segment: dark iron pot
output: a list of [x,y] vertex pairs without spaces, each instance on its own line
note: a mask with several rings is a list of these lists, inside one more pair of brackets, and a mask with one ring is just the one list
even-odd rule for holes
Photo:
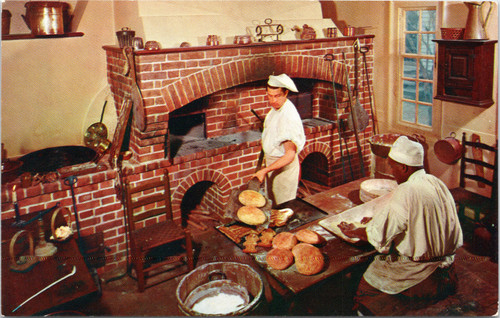
[[97,158],[97,152],[91,148],[80,146],[62,146],[60,147],[47,148],[30,153],[18,159],[24,163],[20,170],[26,172],[37,173],[54,172],[58,169],[67,166],[85,163],[93,160]]

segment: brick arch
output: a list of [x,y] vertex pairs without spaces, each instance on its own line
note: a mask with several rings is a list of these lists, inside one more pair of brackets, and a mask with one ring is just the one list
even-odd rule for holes
[[220,172],[215,170],[209,169],[202,170],[198,170],[185,177],[178,187],[173,191],[172,196],[172,209],[175,215],[181,215],[181,206],[182,200],[187,191],[198,182],[207,181],[214,182],[212,183],[216,184],[220,192],[219,200],[225,205],[229,198],[232,186],[228,178]]
[[327,81],[332,81],[332,68],[330,62],[324,60],[323,56],[285,55],[267,55],[263,56],[245,58],[234,60],[201,70],[186,76],[168,84],[161,89],[161,92],[169,112],[179,108],[197,99],[225,89],[252,82],[266,79],[271,74],[277,74],[286,73],[293,78],[306,78]]
[[327,158],[329,165],[333,165],[335,161],[335,155],[336,154],[332,153],[331,148],[328,144],[323,142],[315,141],[316,142],[307,143],[304,148],[300,153],[299,156],[299,160],[301,164],[305,159],[307,156],[313,153],[317,152],[321,153]]

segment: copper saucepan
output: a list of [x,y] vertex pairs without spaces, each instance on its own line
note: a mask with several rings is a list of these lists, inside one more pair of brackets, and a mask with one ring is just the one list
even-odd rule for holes
[[437,141],[434,145],[434,151],[438,159],[442,162],[448,164],[453,164],[458,161],[461,157],[463,151],[463,147],[460,142],[460,141],[455,138],[455,132],[451,132],[449,137],[446,137],[445,139]]

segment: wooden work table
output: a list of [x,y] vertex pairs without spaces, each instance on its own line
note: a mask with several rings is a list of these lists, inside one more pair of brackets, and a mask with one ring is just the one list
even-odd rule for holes
[[361,204],[363,204],[359,197],[360,184],[370,178],[365,177],[330,189],[304,198],[303,200],[317,207],[330,215],[335,215]]
[[[12,236],[18,231],[22,229],[32,232],[36,247],[38,240],[38,222],[34,222],[23,228],[11,227],[13,220],[2,220],[2,314],[6,316],[30,316],[42,313],[46,313],[51,309],[97,292],[98,288],[86,265],[77,245],[75,238],[70,238],[67,242],[53,244],[58,248],[55,254],[36,264],[29,270],[25,272],[15,272],[11,270],[12,259],[10,255],[9,248]],[[33,298],[14,312],[13,310],[41,290],[65,276],[69,276]],[[34,215],[23,215],[22,219],[26,220]],[[50,213],[44,219],[47,223],[50,219]],[[74,267],[76,272],[69,277]]]
[[[292,233],[304,228],[308,228],[317,232],[325,238],[326,242],[319,247],[325,258],[325,268],[318,274],[309,276],[303,275],[297,272],[295,264],[284,270],[277,270],[270,268],[267,264],[265,258],[268,250],[251,254],[255,260],[264,270],[271,286],[282,295],[295,295],[312,286],[330,277],[358,264],[365,262],[376,252],[371,245],[355,245],[344,241],[326,230],[317,223],[326,217],[340,213],[362,203],[359,197],[359,189],[360,183],[369,178],[363,178],[314,195],[303,199],[313,207],[326,212],[325,216],[291,230]],[[280,205],[280,208],[285,207],[293,208],[295,204],[299,204],[297,199]]]

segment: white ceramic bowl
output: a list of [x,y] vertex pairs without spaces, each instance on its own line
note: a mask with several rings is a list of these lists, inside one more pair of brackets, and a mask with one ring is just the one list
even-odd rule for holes
[[363,181],[360,186],[360,193],[359,195],[362,202],[367,202],[378,197],[389,193],[393,191],[397,187],[397,183],[395,180],[387,179],[368,179],[370,180]]

